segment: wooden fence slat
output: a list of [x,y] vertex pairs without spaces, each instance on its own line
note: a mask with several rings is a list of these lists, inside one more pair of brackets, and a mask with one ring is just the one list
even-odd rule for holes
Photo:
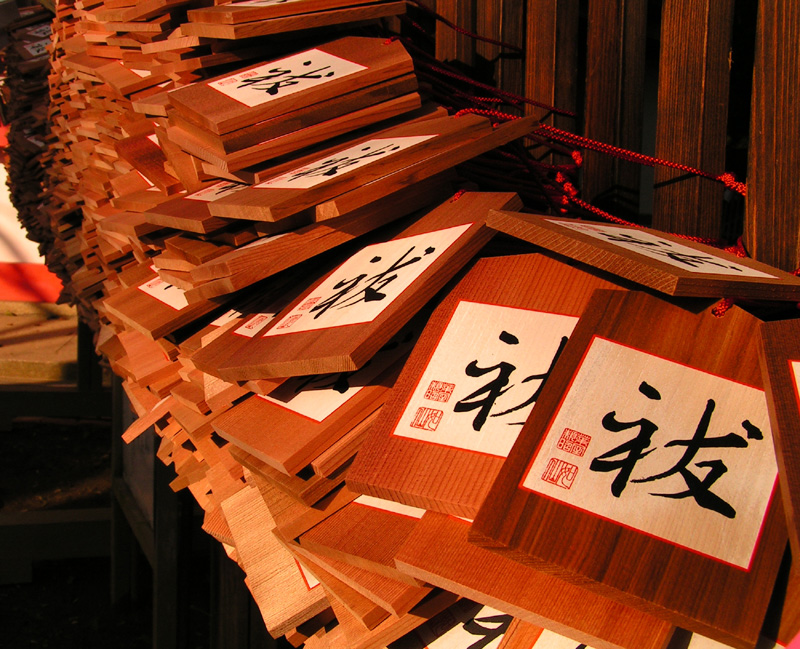
[[[443,61],[459,61],[468,66],[473,66],[475,54],[475,41],[467,35],[459,33],[441,22],[437,22],[436,29],[436,58]],[[442,16],[459,27],[471,31],[475,31],[475,6],[473,0],[436,0],[436,11]]]
[[800,131],[800,97],[797,92],[800,75],[800,5],[792,2],[773,2],[762,0],[759,9],[753,87],[747,186],[748,191],[745,221],[745,243],[749,252],[754,258],[787,271],[794,271],[800,264],[800,215],[797,207],[800,200],[800,147],[797,142]]
[[[645,68],[645,48],[647,21],[647,0],[590,0],[588,8],[586,86],[584,129],[587,137],[639,152],[642,146],[642,111]],[[640,165],[620,160],[601,153],[586,151],[584,155],[584,175],[583,190],[584,198],[617,214],[626,216],[638,212]]]
[[[734,0],[664,0],[662,13],[661,46],[656,143],[656,156],[715,173],[724,172],[730,61],[730,47]],[[685,174],[680,171],[659,167],[655,173],[653,227],[664,231],[716,238],[721,235],[722,196],[724,188],[721,184]]]

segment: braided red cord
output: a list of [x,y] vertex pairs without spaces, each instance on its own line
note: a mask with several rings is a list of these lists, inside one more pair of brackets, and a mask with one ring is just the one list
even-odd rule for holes
[[552,138],[578,146],[605,153],[626,160],[653,167],[662,166],[679,170],[723,183],[728,188],[746,197],[746,184],[736,181],[735,176],[728,172],[717,175],[686,165],[635,152],[567,132],[542,123],[535,131],[544,133]]

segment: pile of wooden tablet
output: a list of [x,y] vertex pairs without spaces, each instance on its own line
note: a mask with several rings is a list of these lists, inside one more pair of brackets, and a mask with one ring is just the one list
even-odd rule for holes
[[[781,464],[784,497],[775,489],[783,453],[772,445],[797,419],[787,331],[773,329],[737,306],[721,315],[719,298],[767,299],[789,303],[800,300],[800,280],[760,264],[650,230],[526,214],[517,194],[488,192],[460,180],[457,165],[527,134],[532,123],[524,118],[497,125],[476,114],[452,115],[422,99],[408,51],[376,21],[405,11],[403,3],[332,0],[256,0],[199,8],[173,0],[59,3],[53,24],[45,182],[40,205],[69,294],[96,332],[96,346],[120,378],[138,418],[123,436],[131,443],[152,427],[159,438],[158,458],[175,468],[174,489],[189,489],[204,512],[203,528],[242,566],[269,633],[309,647],[462,646],[542,647],[578,641],[598,648],[661,649],[671,640],[714,641],[753,648],[759,637],[792,525],[793,463]],[[776,639],[796,633],[792,576],[780,628],[764,627]]]

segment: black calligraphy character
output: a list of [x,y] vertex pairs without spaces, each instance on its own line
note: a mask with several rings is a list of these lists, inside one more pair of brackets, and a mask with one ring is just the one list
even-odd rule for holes
[[683,253],[672,251],[663,250],[658,252],[663,256],[693,268],[700,267],[704,265],[711,265],[732,270],[743,272],[743,270],[733,265],[722,263],[711,256],[707,255]]
[[[612,483],[611,492],[615,497],[619,497],[625,488],[638,461],[650,454],[654,449],[646,450],[650,444],[652,436],[658,428],[656,424],[644,418],[630,422],[621,422],[616,420],[616,411],[611,411],[602,418],[602,425],[605,429],[615,433],[634,428],[639,426],[639,432],[636,437],[605,453],[593,459],[590,465],[590,470],[598,472],[619,471]],[[649,399],[654,400],[661,400],[661,395],[657,390],[643,381],[639,387],[639,392]]]
[[236,190],[237,189],[242,187],[243,185],[239,183],[226,183],[226,184],[218,188],[214,191],[214,196],[219,197]]
[[463,629],[471,635],[480,637],[472,644],[465,649],[482,649],[498,638],[502,637],[508,629],[513,618],[509,615],[505,614],[494,615],[480,618],[476,617],[469,620],[463,625]]
[[358,155],[352,157],[348,155],[329,158],[310,168],[305,169],[292,174],[288,182],[292,182],[302,178],[310,178],[323,176],[330,177],[337,175],[342,171],[366,159],[392,153],[400,149],[399,145],[388,144],[381,147],[375,148],[371,146],[366,146],[361,149]]
[[[496,400],[511,388],[507,386],[511,374],[516,370],[516,366],[507,362],[501,362],[493,366],[484,368],[479,367],[477,359],[470,362],[465,369],[466,376],[477,378],[497,370],[497,376],[485,385],[457,402],[454,406],[454,412],[466,412],[477,409],[478,411],[473,421],[472,427],[476,431],[480,431],[486,420]],[[505,330],[499,336],[499,340],[508,345],[519,345],[519,339]]]
[[[283,69],[278,67],[268,70],[266,74],[239,81],[238,89],[249,87],[255,90],[263,91],[267,94],[273,96],[278,95],[281,89],[299,84],[302,80],[314,80],[331,77],[335,75],[335,71],[332,70],[326,73],[323,71],[331,69],[329,65],[313,70],[309,70],[300,74],[293,74],[291,69]],[[302,65],[307,67],[312,65],[312,61],[305,61]]]
[[[529,376],[522,380],[520,384],[527,383],[534,380],[540,381],[539,385],[531,397],[519,405],[509,408],[501,412],[491,414],[490,417],[500,417],[513,412],[523,409],[537,401],[543,388],[564,348],[568,340],[568,336],[563,336],[548,368],[544,373],[536,374]],[[518,422],[509,422],[509,425],[523,425],[524,421]]]
[[[380,301],[386,298],[386,293],[381,292],[398,277],[397,271],[419,262],[423,257],[435,252],[435,247],[427,247],[421,255],[409,257],[415,249],[413,245],[397,260],[384,270],[367,279],[367,273],[363,273],[352,279],[339,281],[333,287],[337,292],[316,304],[310,311],[316,319],[335,306],[339,309],[349,307],[361,302],[371,302]],[[377,263],[383,260],[381,256],[374,256],[369,263]],[[348,295],[357,288],[364,280],[364,285],[356,293]]]
[[[687,468],[701,448],[746,448],[749,444],[742,436],[733,433],[713,438],[706,438],[711,418],[716,405],[714,399],[709,399],[693,436],[688,440],[674,440],[667,443],[664,447],[685,446],[686,450],[680,460],[670,469],[664,472],[631,481],[639,483],[656,481],[679,473],[686,483],[687,490],[675,494],[654,493],[650,494],[667,498],[679,499],[691,496],[699,506],[716,512],[728,518],[735,518],[737,512],[731,505],[709,490],[714,484],[728,469],[722,460],[701,461],[695,463],[696,468],[709,469],[704,478],[700,479]],[[746,431],[749,439],[763,439],[763,433],[746,419],[742,424]]]

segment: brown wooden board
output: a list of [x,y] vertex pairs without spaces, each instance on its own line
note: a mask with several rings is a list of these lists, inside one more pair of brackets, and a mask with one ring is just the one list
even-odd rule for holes
[[230,220],[211,215],[206,204],[215,200],[229,192],[244,189],[247,185],[225,181],[220,181],[193,193],[173,198],[162,203],[143,213],[147,222],[153,224],[196,233],[206,233],[216,231],[230,224]]
[[327,597],[318,582],[309,580],[296,560],[271,533],[274,525],[267,508],[257,490],[251,487],[246,487],[220,504],[228,523],[236,545],[237,554],[248,576],[248,586],[260,610],[268,631],[276,637],[319,613],[328,606]]
[[667,294],[678,296],[744,298],[796,301],[800,298],[800,278],[753,260],[739,257],[712,247],[646,228],[602,224],[519,213],[493,212],[487,222],[491,227],[516,237]]
[[293,551],[301,557],[307,557],[323,567],[332,574],[358,592],[371,599],[396,616],[401,616],[408,612],[431,592],[432,587],[426,586],[413,586],[368,570],[319,554],[312,552],[301,546],[295,541],[290,541],[284,538],[284,541],[290,544]]
[[796,442],[800,433],[800,320],[786,320],[763,323],[760,330],[761,336],[760,358],[767,396],[781,484],[782,501],[786,516],[793,557],[800,557],[800,537],[798,512],[800,512],[800,469]]
[[191,272],[191,279],[197,283],[197,289],[187,291],[186,298],[191,302],[223,295],[245,287],[350,241],[355,238],[431,204],[437,197],[450,195],[452,191],[447,179],[438,176],[398,191],[361,209],[341,219],[323,224],[312,224],[278,237],[264,238],[248,247],[242,247],[210,263],[198,267]]
[[183,189],[179,180],[165,170],[165,164],[167,160],[155,135],[138,135],[120,140],[115,143],[115,148],[120,157],[129,163],[157,188],[166,194],[173,194]]
[[758,320],[736,307],[715,318],[710,307],[695,313],[643,293],[598,290],[581,318],[470,530],[470,540],[616,599],[733,646],[752,648],[756,643],[787,539],[785,520],[776,491],[777,469],[758,360]]
[[[291,57],[250,66],[236,72],[174,90],[168,94],[174,108],[187,119],[218,134],[227,133],[352,91],[359,86],[363,87],[412,72],[411,60],[399,42],[386,43],[382,40],[359,37],[346,37]],[[280,74],[269,72],[277,67]],[[304,66],[314,69],[303,71]],[[236,99],[226,93],[241,97]],[[314,65],[306,66],[309,61]]]
[[460,595],[502,610],[530,623],[540,625],[596,649],[663,649],[671,639],[673,628],[670,624],[651,615],[591,592],[581,587],[466,542],[470,525],[468,521],[434,512],[427,512],[396,555],[396,563],[399,568],[422,580]]
[[154,339],[159,338],[189,323],[219,307],[219,304],[208,301],[201,301],[190,304],[186,301],[182,290],[168,284],[152,272],[152,277],[139,285],[124,289],[104,300],[105,309],[139,331]]
[[[247,189],[209,204],[209,211],[216,216],[259,221],[277,221],[315,206],[324,201],[449,150],[457,150],[460,143],[473,135],[491,132],[491,126],[485,117],[466,115],[460,118],[448,117],[403,124],[361,137],[339,146],[323,155],[316,153],[300,159],[287,171],[276,175]],[[375,192],[374,199],[386,194]]]
[[394,564],[394,557],[404,540],[411,532],[425,511],[393,502],[362,495],[302,535],[298,540],[301,546],[311,551],[382,575],[415,586],[423,583],[397,569]]
[[171,111],[169,117],[169,125],[187,134],[197,141],[202,142],[220,157],[254,146],[262,142],[290,134],[321,123],[328,123],[351,112],[382,103],[394,98],[415,92],[418,86],[416,77],[410,73],[361,88],[357,88],[343,95],[330,98],[309,106],[303,106],[291,111],[224,134],[217,134],[184,118],[175,111]]
[[170,127],[168,132],[170,139],[191,154],[214,165],[226,172],[232,172],[299,151],[325,141],[403,114],[421,107],[420,95],[414,92],[363,108],[347,111],[344,115],[325,121],[267,140],[262,141],[230,153],[226,153],[208,145],[206,141],[178,127]]
[[352,6],[354,0],[288,0],[268,1],[256,0],[252,2],[247,1],[221,4],[215,6],[191,9],[187,13],[187,17],[190,22],[204,22],[209,23],[232,24],[289,16]]
[[301,295],[265,332],[219,367],[221,377],[231,381],[259,378],[351,371],[359,368],[405,324],[491,237],[482,222],[490,206],[518,202],[516,194],[466,193],[437,207],[390,241],[364,248]]
[[182,24],[182,30],[187,34],[208,38],[227,39],[242,39],[304,31],[339,25],[356,25],[404,14],[406,9],[406,2],[399,1],[370,3],[338,9],[250,22],[234,25],[224,25],[217,23],[190,22]]
[[616,288],[610,281],[539,254],[481,259],[435,311],[371,431],[349,471],[347,484],[356,491],[426,509],[473,518],[477,513],[559,355],[595,288]]
[[417,337],[397,335],[395,339],[395,344],[388,344],[380,351],[359,371],[317,375],[288,379],[265,396],[254,395],[215,420],[214,427],[223,438],[286,474],[297,474],[321,453],[368,417],[384,403],[403,362]]

